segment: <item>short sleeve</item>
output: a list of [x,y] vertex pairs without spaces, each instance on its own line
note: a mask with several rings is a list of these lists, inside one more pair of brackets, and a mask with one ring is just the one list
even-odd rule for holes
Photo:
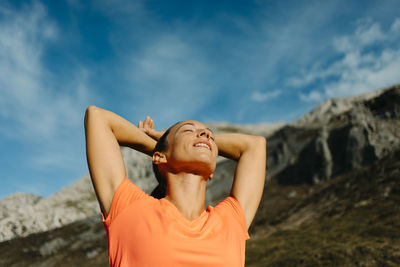
[[113,197],[110,208],[108,216],[105,218],[104,214],[102,214],[103,223],[108,227],[112,222],[118,215],[118,214],[133,202],[151,196],[149,196],[137,186],[130,181],[130,180],[125,177],[116,190]]
[[240,225],[241,229],[243,232],[245,239],[246,240],[250,239],[250,237],[247,230],[245,219],[244,212],[238,200],[232,196],[228,196],[215,207],[217,209],[226,209],[236,220]]

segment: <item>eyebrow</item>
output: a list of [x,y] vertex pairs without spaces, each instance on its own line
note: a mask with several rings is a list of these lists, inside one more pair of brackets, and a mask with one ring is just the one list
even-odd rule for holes
[[[179,126],[176,130],[177,131],[182,127],[186,125],[190,125],[195,126],[195,124],[190,122],[186,123],[185,123]],[[209,130],[210,132],[214,134],[214,133],[210,128],[206,127],[205,129]]]

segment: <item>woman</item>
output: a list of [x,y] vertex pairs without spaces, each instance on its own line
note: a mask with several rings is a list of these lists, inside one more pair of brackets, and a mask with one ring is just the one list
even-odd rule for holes
[[[174,125],[164,133],[155,131],[152,120],[148,117],[137,127],[121,117],[111,112],[91,105],[86,111],[85,124],[87,159],[91,177],[100,206],[108,238],[110,266],[244,266],[245,241],[250,238],[247,231],[254,217],[260,201],[265,180],[266,146],[265,138],[241,134],[215,134],[202,123],[195,121],[183,121]],[[127,146],[152,156],[154,169],[160,184],[157,191],[160,199],[149,196],[126,178],[126,172],[119,145]],[[236,160],[237,165],[230,196],[220,202],[217,206],[204,209],[207,179],[212,179],[218,154]]]

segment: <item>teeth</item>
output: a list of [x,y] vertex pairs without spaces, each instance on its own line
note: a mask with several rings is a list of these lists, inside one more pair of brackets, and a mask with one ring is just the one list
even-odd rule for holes
[[203,143],[199,143],[194,146],[199,147],[204,147],[208,149],[210,149],[208,145]]

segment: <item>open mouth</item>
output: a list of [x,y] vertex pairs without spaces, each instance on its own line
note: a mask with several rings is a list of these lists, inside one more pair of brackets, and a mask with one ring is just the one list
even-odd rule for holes
[[211,150],[210,146],[208,144],[200,142],[201,143],[197,143],[193,146],[198,147],[203,147],[208,149]]

